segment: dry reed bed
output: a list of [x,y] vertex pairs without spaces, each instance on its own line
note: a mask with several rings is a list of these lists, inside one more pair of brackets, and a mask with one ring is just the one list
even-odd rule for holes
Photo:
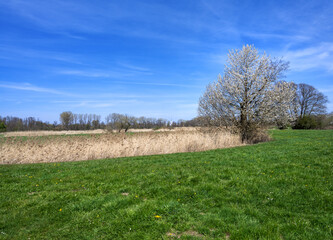
[[65,131],[67,130],[59,131],[21,131],[7,132],[3,133],[4,137],[8,137],[25,136],[41,136],[60,135],[66,135],[85,134],[99,134],[106,133],[106,130],[98,129],[94,130],[75,130]]
[[197,130],[198,131],[186,131],[164,132],[157,133],[151,132],[146,132],[131,134],[118,133],[118,134],[113,133],[97,135],[79,136],[69,136],[63,137],[59,136],[39,137],[31,137],[27,139],[11,137],[4,138],[0,147],[0,163],[5,164],[37,163],[48,162],[75,161],[97,159],[122,157],[173,153],[182,152],[190,152],[238,146],[242,145],[239,136],[230,133],[225,131],[206,132]]
[[[49,131],[45,130],[33,131],[17,131],[0,133],[5,137],[27,136],[29,137],[34,136],[40,136],[61,135],[68,135],[89,134],[101,134],[110,132],[111,131],[101,129],[98,129],[94,130],[75,130]],[[176,127],[178,128],[173,128],[171,129],[167,128],[163,128],[155,130],[151,129],[129,129],[128,132],[138,133],[139,132],[153,132],[157,131],[158,132],[189,131],[195,131],[198,129],[194,127]],[[118,131],[119,130],[114,130],[111,132],[117,133]],[[124,132],[124,130],[121,131]]]

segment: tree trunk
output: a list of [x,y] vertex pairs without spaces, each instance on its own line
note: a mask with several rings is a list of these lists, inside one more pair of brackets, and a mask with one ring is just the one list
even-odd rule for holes
[[241,139],[243,144],[247,139],[247,126],[246,117],[244,113],[244,111],[242,108],[240,119]]

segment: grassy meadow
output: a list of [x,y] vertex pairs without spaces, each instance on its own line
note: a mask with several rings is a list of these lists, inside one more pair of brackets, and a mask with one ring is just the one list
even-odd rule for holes
[[0,165],[0,239],[187,239],[333,239],[333,131],[281,131],[275,130],[271,132],[274,141],[254,145],[192,153],[183,153],[75,162],[11,165]]

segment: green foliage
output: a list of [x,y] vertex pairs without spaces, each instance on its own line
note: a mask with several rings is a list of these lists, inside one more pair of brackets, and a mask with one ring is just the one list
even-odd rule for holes
[[293,128],[296,129],[316,129],[318,125],[318,123],[314,117],[312,116],[305,116],[303,117],[298,119],[296,123]]
[[5,132],[6,130],[6,126],[1,120],[0,122],[0,132]]
[[[333,131],[308,131],[276,130],[272,132],[274,141],[248,146],[194,153],[185,153],[76,162],[0,166],[0,238],[7,239],[169,239],[168,233],[187,239],[206,239],[226,239],[226,235],[230,235],[230,239],[332,239],[333,193],[333,150]],[[198,237],[190,236],[196,233]]]

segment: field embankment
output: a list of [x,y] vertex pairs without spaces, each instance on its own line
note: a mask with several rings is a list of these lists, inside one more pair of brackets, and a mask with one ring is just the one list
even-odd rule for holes
[[183,152],[192,152],[223,148],[233,147],[242,145],[239,136],[230,133],[226,131],[203,131],[192,129],[188,131],[149,132],[131,133],[114,133],[102,134],[80,135],[56,136],[22,137],[7,137],[0,139],[1,144],[0,153],[0,163],[5,164],[30,163],[53,162],[73,161],[110,158],[174,153]]

